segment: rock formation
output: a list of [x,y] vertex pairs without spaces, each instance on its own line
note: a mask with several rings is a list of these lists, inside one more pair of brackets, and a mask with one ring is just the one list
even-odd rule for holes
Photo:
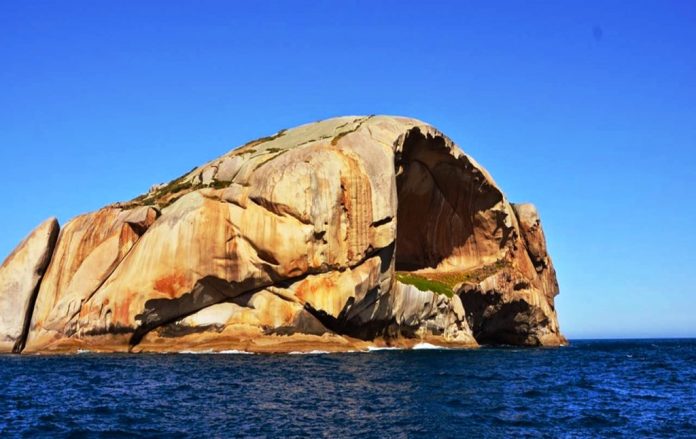
[[19,352],[23,349],[29,327],[29,321],[37,294],[40,281],[49,263],[58,234],[59,227],[56,218],[51,218],[40,225],[25,238],[9,256],[0,267],[0,352]]
[[284,352],[298,350],[358,350],[373,345],[411,346],[421,341],[448,346],[475,346],[479,343],[526,345],[557,345],[565,342],[559,331],[553,300],[559,289],[535,207],[510,204],[488,173],[435,128],[416,120],[394,116],[340,117],[306,125],[250,142],[166,184],[155,185],[145,195],[73,219],[62,228],[54,249],[55,234],[44,223],[13,253],[0,270],[0,335],[17,351],[32,352],[113,351],[244,350],[262,352]]

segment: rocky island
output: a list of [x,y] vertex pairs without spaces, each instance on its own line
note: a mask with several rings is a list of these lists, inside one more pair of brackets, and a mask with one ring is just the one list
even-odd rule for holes
[[332,351],[364,350],[374,346],[412,347],[420,342],[449,347],[472,347],[482,344],[552,346],[564,344],[554,306],[558,285],[537,211],[532,204],[510,204],[489,173],[434,127],[414,119],[382,116],[336,118],[292,128],[248,143],[166,184],[156,185],[140,197],[76,217],[60,228],[55,218],[40,224],[0,266],[0,352],[38,353],[90,351],[105,352],[247,351],[251,352]]

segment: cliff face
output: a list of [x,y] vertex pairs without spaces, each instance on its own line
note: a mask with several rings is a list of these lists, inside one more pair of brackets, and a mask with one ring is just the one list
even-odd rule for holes
[[[511,205],[487,172],[435,128],[413,119],[376,116],[336,118],[291,129],[249,143],[127,203],[119,203],[76,218],[64,226],[55,246],[44,245],[51,259],[45,274],[26,261],[24,268],[0,271],[0,311],[21,314],[28,330],[9,340],[26,346],[24,352],[91,350],[116,351],[159,351],[193,349],[269,351],[362,349],[372,344],[409,346],[421,341],[450,346],[474,346],[478,343],[529,345],[563,344],[553,304],[558,288],[536,210],[530,205]],[[24,297],[35,295],[35,306],[19,305],[16,289],[1,286],[23,284]],[[11,257],[4,265],[18,265]]]
[[0,352],[19,352],[23,349],[29,327],[29,321],[37,294],[39,284],[49,262],[58,236],[58,224],[56,218],[51,218],[40,225],[12,252],[0,267]]

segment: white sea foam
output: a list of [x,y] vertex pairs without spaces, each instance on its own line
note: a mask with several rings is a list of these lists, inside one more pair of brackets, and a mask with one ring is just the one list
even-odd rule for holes
[[255,353],[242,350],[239,350],[234,349],[230,350],[223,350],[215,353],[222,354],[237,354],[252,355]]
[[372,346],[368,346],[367,348],[367,352],[382,351],[384,351],[403,350],[403,348],[395,347],[382,347]]
[[239,354],[250,355],[255,353],[242,350],[236,350],[236,349],[216,351],[212,349],[205,350],[184,350],[176,352],[179,354]]
[[92,352],[91,350],[85,349],[78,349],[77,352],[77,354],[87,354]]
[[413,350],[439,350],[448,349],[448,348],[431,344],[429,343],[424,342],[420,342],[412,347]]
[[311,351],[293,351],[288,353],[291,355],[307,355],[324,354],[328,354],[331,352],[319,350],[313,350]]

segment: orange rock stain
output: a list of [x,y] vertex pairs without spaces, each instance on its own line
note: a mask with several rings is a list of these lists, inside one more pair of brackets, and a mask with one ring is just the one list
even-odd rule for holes
[[179,273],[175,273],[168,275],[156,280],[154,286],[156,290],[172,298],[177,298],[187,285],[186,278],[183,274]]
[[130,291],[124,295],[122,300],[115,304],[114,308],[113,317],[113,323],[125,325],[130,325],[130,305],[135,293]]
[[306,279],[300,283],[295,291],[296,296],[303,301],[311,300],[310,299],[316,297],[319,293],[330,291],[336,287],[335,281],[330,277],[320,277],[312,279]]

